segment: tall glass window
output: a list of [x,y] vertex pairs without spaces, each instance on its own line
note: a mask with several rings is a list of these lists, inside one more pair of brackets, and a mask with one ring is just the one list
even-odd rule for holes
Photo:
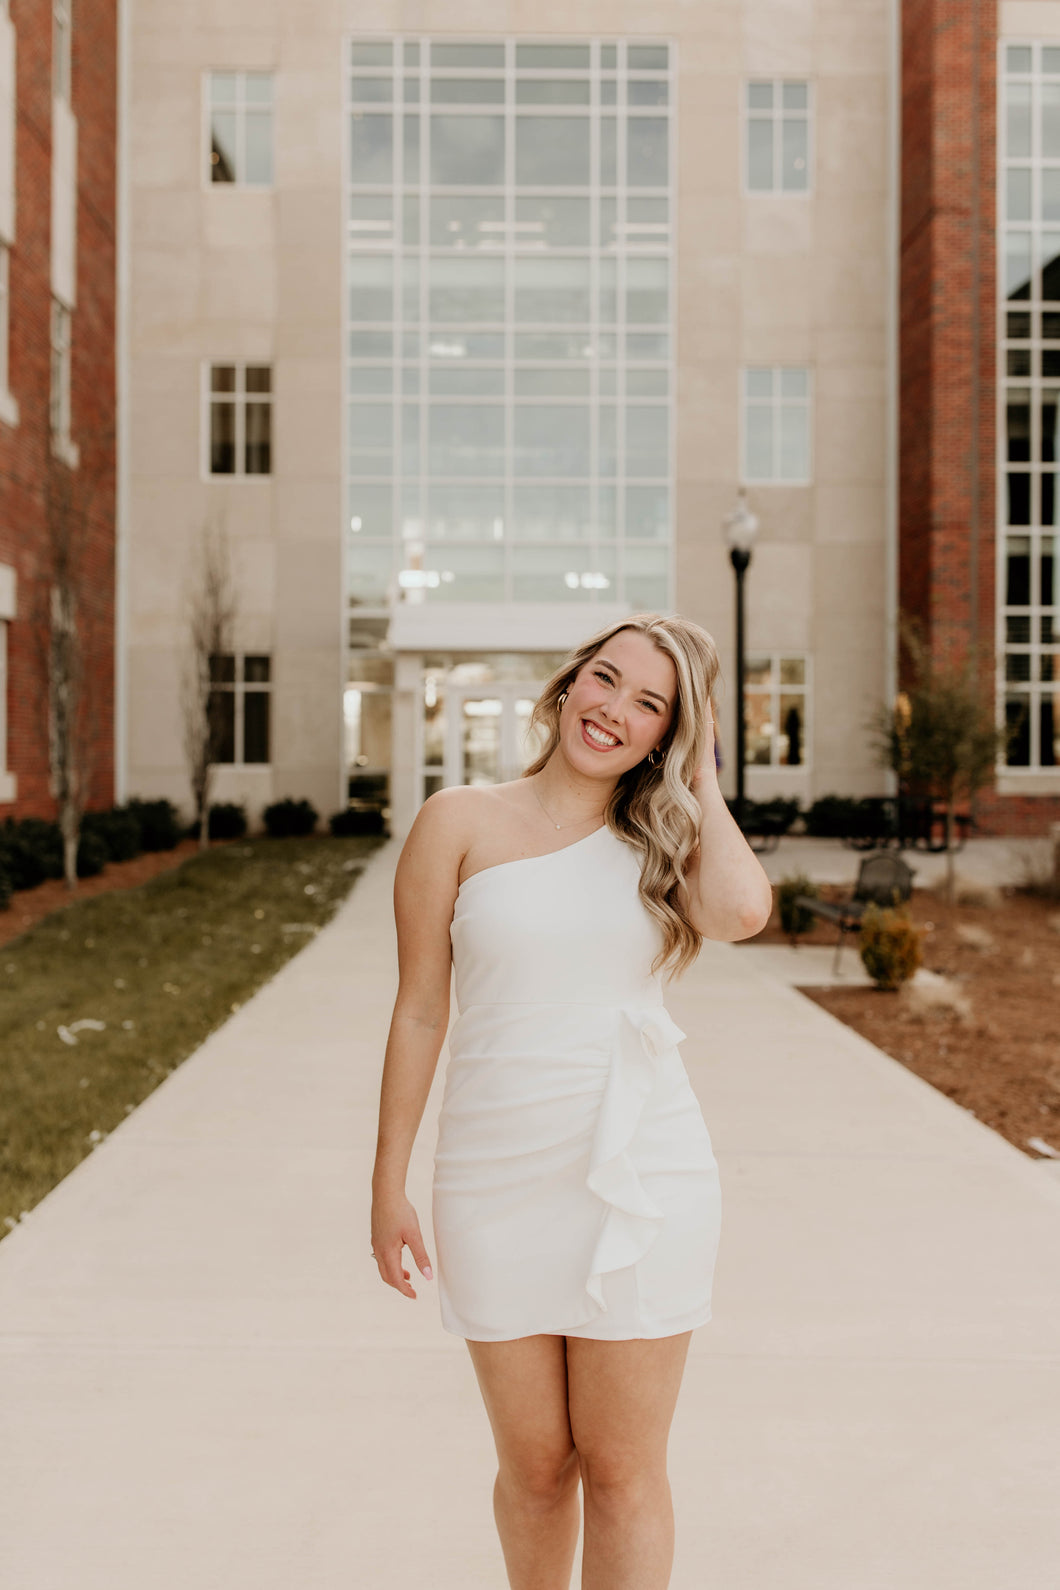
[[1053,768],[1060,762],[1060,589],[1055,568],[1060,519],[1056,486],[1060,467],[1060,47],[1036,44],[1004,45],[1002,52],[999,163],[1001,216],[999,244],[1001,422],[999,426],[999,472],[1001,476],[998,586],[999,654],[1004,657],[1006,721],[1014,733],[1006,755],[1010,767]]
[[352,39],[348,47],[347,461],[350,600],[371,607],[394,601],[615,601],[663,609],[669,606],[672,510],[672,67],[670,47],[642,42],[390,39]]

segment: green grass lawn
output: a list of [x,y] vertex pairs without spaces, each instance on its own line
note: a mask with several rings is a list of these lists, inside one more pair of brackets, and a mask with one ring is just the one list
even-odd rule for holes
[[[72,903],[0,949],[0,1238],[107,1136],[161,1081],[331,918],[380,839],[373,837],[242,840],[206,851],[135,889],[114,891]],[[103,1027],[77,1027],[85,1019]]]

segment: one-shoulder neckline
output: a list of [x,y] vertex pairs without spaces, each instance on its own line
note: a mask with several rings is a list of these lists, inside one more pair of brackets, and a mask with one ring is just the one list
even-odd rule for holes
[[513,858],[508,861],[497,863],[477,871],[458,885],[457,895],[458,899],[464,889],[476,880],[496,871],[511,867],[549,860],[572,851],[594,839],[602,832],[610,832],[609,825],[605,822],[601,827],[580,839],[572,842],[555,850],[534,856]]

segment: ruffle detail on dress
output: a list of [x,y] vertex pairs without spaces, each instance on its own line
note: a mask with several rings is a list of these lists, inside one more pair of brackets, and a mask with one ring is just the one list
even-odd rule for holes
[[662,1005],[620,1009],[618,1039],[606,1081],[603,1098],[594,1134],[585,1185],[609,1206],[594,1249],[586,1291],[605,1312],[602,1276],[635,1263],[652,1247],[665,1215],[647,1194],[628,1150],[653,1087],[658,1060],[674,1051],[685,1035]]

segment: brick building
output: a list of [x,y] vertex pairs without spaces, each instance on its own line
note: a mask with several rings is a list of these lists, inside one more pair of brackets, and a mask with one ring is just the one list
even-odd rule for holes
[[73,625],[84,666],[76,733],[86,746],[87,805],[106,806],[114,800],[115,512],[115,373],[117,0],[12,0],[0,9],[0,815],[55,815],[50,775],[46,647],[58,613]]

